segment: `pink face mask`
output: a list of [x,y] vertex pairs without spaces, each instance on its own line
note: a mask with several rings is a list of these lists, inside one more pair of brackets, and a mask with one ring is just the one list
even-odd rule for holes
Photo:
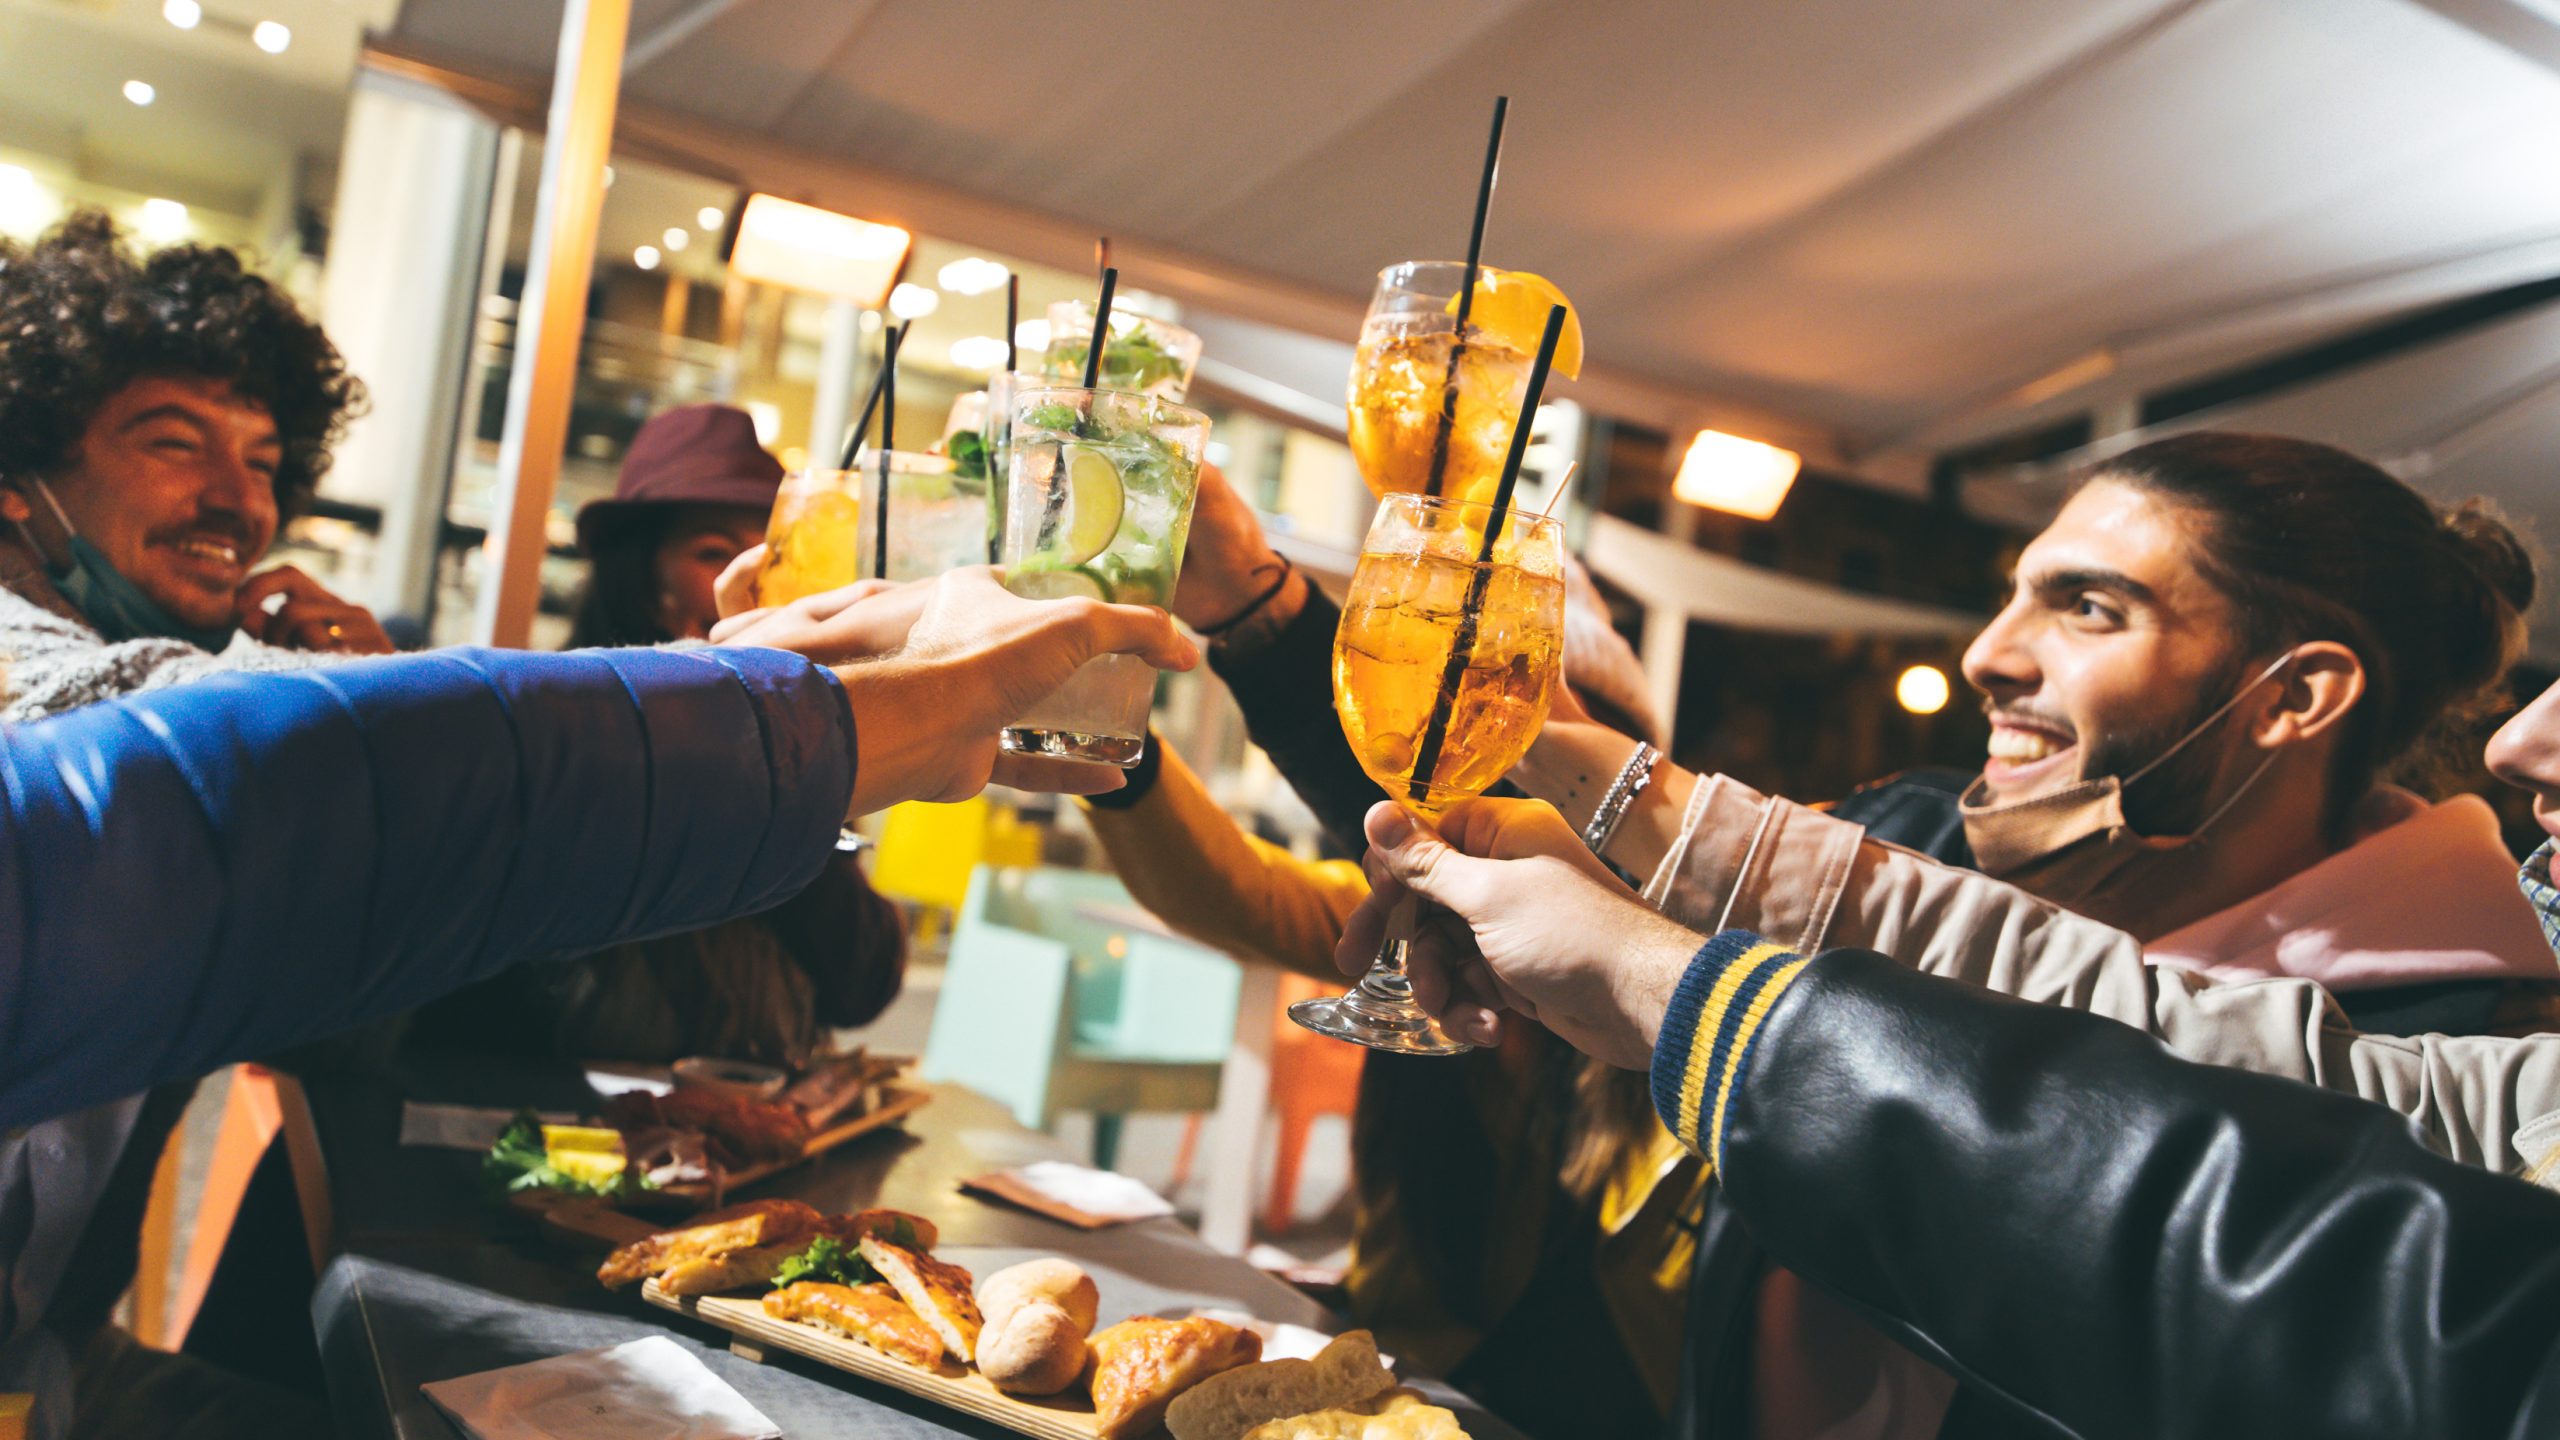
[[2251,691],[2280,672],[2295,656],[2289,650],[2242,687],[2225,703],[2133,775],[2085,780],[2041,795],[2003,803],[1984,803],[1980,778],[1960,797],[1959,810],[1969,844],[1979,869],[2059,905],[2072,906],[2097,898],[2119,903],[2149,878],[2172,879],[2159,861],[2199,846],[2207,833],[2250,790],[2281,752],[2271,752],[2190,834],[2171,836],[2141,836],[2125,819],[2123,789],[2153,771],[2228,715]]

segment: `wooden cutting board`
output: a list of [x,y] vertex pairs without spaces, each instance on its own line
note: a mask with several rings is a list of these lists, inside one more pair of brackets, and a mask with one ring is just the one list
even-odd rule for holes
[[652,1278],[643,1287],[642,1296],[651,1304],[681,1313],[732,1333],[731,1351],[761,1363],[769,1350],[794,1354],[926,1399],[1040,1440],[1098,1440],[1097,1418],[1083,1389],[1071,1388],[1058,1398],[1030,1399],[1003,1394],[975,1370],[944,1358],[938,1371],[927,1371],[894,1359],[857,1342],[808,1325],[780,1320],[766,1314],[758,1300],[723,1296],[669,1297]]

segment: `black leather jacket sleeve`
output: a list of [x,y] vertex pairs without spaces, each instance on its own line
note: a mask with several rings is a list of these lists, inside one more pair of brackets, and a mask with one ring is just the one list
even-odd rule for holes
[[1656,1099],[1673,1115],[1686,1077],[1698,1105],[1677,1129],[1717,1160],[1729,1202],[1781,1264],[1859,1305],[1934,1359],[2082,1436],[2518,1437],[2560,1435],[2560,1195],[2438,1157],[2390,1110],[2300,1084],[2182,1061],[2129,1027],[1924,976],[1870,952],[1831,952],[1806,965],[1750,937],[1720,936],[1699,953],[1683,996],[1767,994],[1757,1017],[1675,1006],[1655,1067]]

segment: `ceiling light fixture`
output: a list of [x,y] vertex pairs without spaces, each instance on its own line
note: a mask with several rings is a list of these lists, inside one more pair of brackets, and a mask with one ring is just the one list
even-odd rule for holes
[[662,241],[665,248],[669,253],[681,252],[687,248],[691,239],[691,232],[681,227],[669,227],[662,233]]
[[1757,520],[1767,520],[1777,513],[1802,466],[1799,453],[1712,429],[1700,430],[1686,453],[1673,485],[1674,496],[1684,502]]
[[940,294],[932,289],[911,283],[900,283],[892,290],[887,302],[887,307],[892,315],[902,320],[915,320],[930,315],[939,307]]
[[190,220],[188,207],[179,202],[163,198],[148,198],[140,208],[135,228],[147,238],[164,243],[183,238],[188,232]]
[[736,277],[844,299],[867,308],[878,308],[887,298],[912,244],[912,234],[902,228],[872,222],[765,194],[751,195],[740,217],[729,268]]
[[1015,343],[1019,351],[1034,354],[1044,354],[1048,347],[1050,336],[1050,326],[1044,317],[1019,321],[1015,329]]
[[131,103],[140,107],[147,107],[154,103],[156,96],[156,88],[149,83],[138,79],[125,81],[122,87],[122,95]]
[[202,20],[202,7],[198,0],[164,0],[161,13],[166,21],[179,29],[194,29]]
[[661,262],[662,256],[657,247],[643,244],[635,249],[633,257],[635,265],[643,271],[654,271]]
[[698,227],[706,232],[718,232],[726,221],[726,214],[720,207],[706,206],[697,211],[696,222]]
[[252,31],[251,38],[258,48],[272,55],[282,55],[291,44],[292,36],[291,30],[284,24],[271,20],[262,20],[256,24]]
[[1003,285],[1011,272],[1006,266],[980,257],[972,256],[946,263],[937,273],[937,280],[942,289],[964,296],[973,296],[989,292]]

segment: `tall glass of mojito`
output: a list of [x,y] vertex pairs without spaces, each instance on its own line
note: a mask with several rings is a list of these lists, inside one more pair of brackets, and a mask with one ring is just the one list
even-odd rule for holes
[[[1199,336],[1175,324],[1114,306],[1096,383],[1105,388],[1145,392],[1178,403],[1184,400],[1204,345]],[[1050,340],[1039,362],[1040,374],[1050,381],[1072,384],[1082,379],[1094,325],[1094,303],[1078,299],[1056,302],[1049,307]]]
[[[983,457],[975,451],[976,434],[970,432],[960,454],[933,454],[863,448],[854,462],[864,519],[858,524],[857,578],[877,576],[898,582],[935,578],[955,568],[985,563],[989,500]],[[887,543],[885,568],[878,561],[883,529]]]
[[[1410,493],[1481,502],[1492,500],[1525,396],[1529,373],[1550,305],[1570,303],[1542,277],[1480,266],[1463,333],[1458,315],[1467,268],[1462,262],[1416,260],[1382,270],[1358,340],[1348,392],[1348,439],[1363,478],[1376,495]],[[1552,365],[1556,374],[1571,377],[1579,372],[1581,343],[1578,319],[1568,322]]]
[[[1017,390],[1012,408],[1003,549],[1007,588],[1029,598],[1077,597],[1167,607],[1179,572],[1210,422],[1207,416],[1149,393],[1069,386],[1031,386]],[[1134,656],[1096,657],[1002,734],[1006,750],[1130,766],[1142,755],[1156,672]]]

